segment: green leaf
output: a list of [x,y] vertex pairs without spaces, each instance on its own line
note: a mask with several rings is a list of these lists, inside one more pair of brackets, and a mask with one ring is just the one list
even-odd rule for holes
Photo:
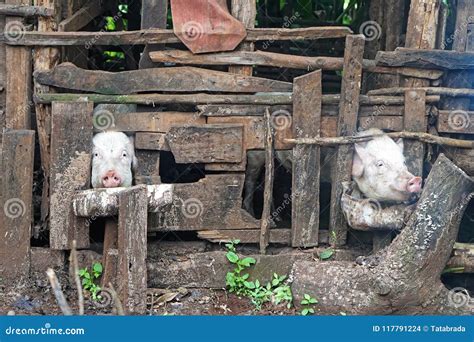
[[275,278],[272,280],[272,285],[275,286],[277,286],[279,284],[279,280]]
[[252,264],[255,264],[256,262],[256,260],[255,259],[250,257],[245,257],[247,258],[242,259],[240,263],[241,263],[241,265],[248,267]]
[[103,267],[101,263],[95,263],[93,266],[93,270],[98,273],[102,273],[103,271]]
[[332,257],[335,252],[334,249],[330,248],[328,249],[327,249],[322,252],[321,252],[319,256],[321,260],[326,260]]
[[317,299],[313,298],[312,298],[308,301],[312,304],[314,304],[318,303]]
[[240,243],[240,240],[238,239],[235,240],[234,241],[233,239],[232,244],[236,245]]
[[252,282],[245,281],[244,284],[244,286],[250,289],[255,289],[255,284]]
[[305,316],[309,313],[309,309],[306,308],[302,310],[301,314],[304,316]]
[[260,283],[258,279],[255,281],[255,286],[256,288],[260,287]]
[[282,276],[280,276],[279,279],[280,282],[284,281],[286,278],[286,276],[284,275]]
[[304,298],[309,301],[311,298],[311,296],[307,294],[304,294]]
[[249,274],[245,274],[241,277],[241,279],[245,280],[249,278]]
[[301,303],[303,305],[308,305],[309,303],[309,301],[307,300],[302,300]]
[[228,260],[232,263],[236,263],[239,259],[238,255],[235,253],[231,251],[228,251],[226,255]]

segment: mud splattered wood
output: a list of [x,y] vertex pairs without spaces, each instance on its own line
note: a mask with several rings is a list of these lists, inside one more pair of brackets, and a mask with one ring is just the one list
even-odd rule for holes
[[242,194],[245,175],[241,174],[234,174],[209,175],[195,183],[183,184],[174,184],[172,204],[162,208],[158,211],[158,215],[154,221],[150,223],[150,230],[155,231],[184,230],[205,230],[228,229],[258,229],[261,223],[241,208],[242,204]]
[[2,278],[16,280],[22,277],[28,277],[30,270],[30,245],[32,218],[32,200],[34,149],[34,131],[20,130],[11,130],[3,133],[3,147],[1,157],[1,172],[2,176],[0,206],[0,237],[0,272]]
[[437,128],[439,133],[459,133],[474,134],[474,112],[459,109],[457,110],[440,110],[438,118],[438,124]]
[[243,76],[200,68],[188,67],[157,68],[140,70],[126,71],[114,73],[102,71],[92,71],[79,68],[71,63],[63,63],[51,71],[43,72],[35,72],[35,80],[42,84],[68,89],[104,94],[128,94],[142,92],[160,91],[177,92],[193,92],[200,91],[223,92],[282,92],[291,91],[291,83],[248,76]]
[[147,244],[147,214],[148,210],[146,186],[142,185],[127,189],[118,194],[119,202],[118,235],[118,274],[120,275],[117,280],[119,297],[127,312],[131,314],[145,314],[146,308],[147,270],[146,266]]
[[[144,30],[153,28],[166,29],[167,24],[168,6],[168,0],[150,0],[146,1],[142,1],[141,14],[141,29]],[[147,44],[141,56],[139,63],[139,68],[141,69],[150,68],[154,66],[149,56],[149,53],[162,49],[164,45],[151,45]]]
[[378,52],[376,59],[377,65],[396,66],[405,66],[417,68],[440,69],[457,70],[474,69],[474,52],[461,52],[446,50],[428,50],[404,48],[398,48],[393,52]]
[[242,161],[243,129],[243,125],[230,125],[217,124],[213,125],[172,126],[167,135],[167,139],[168,143],[177,163],[213,163],[220,162],[237,163]]
[[[318,245],[319,223],[319,205],[320,169],[320,146],[314,146],[296,145],[293,150],[292,210],[292,247],[310,247]],[[293,117],[293,135],[298,138],[319,137],[321,133],[321,111],[322,107],[321,98],[322,91],[321,86],[321,70],[296,78],[294,82]]]
[[72,240],[77,240],[77,248],[87,248],[89,244],[89,228],[86,220],[74,216],[72,204],[72,200],[76,191],[90,188],[90,174],[92,139],[92,120],[93,102],[66,102],[62,103],[54,102],[52,106],[51,162],[50,243],[51,248],[63,250],[71,247]]
[[264,187],[263,208],[260,229],[260,253],[265,255],[270,238],[270,227],[272,220],[271,214],[272,209],[274,176],[274,167],[275,169],[274,160],[274,128],[272,124],[273,123],[269,109],[267,108],[265,115],[265,182]]
[[[407,90],[405,94],[405,107],[404,126],[404,131],[415,132],[425,132],[427,129],[426,106],[425,100],[426,98],[426,92],[423,90]],[[424,143],[419,141],[404,141],[404,153],[406,157],[406,163],[409,171],[417,176],[423,176]]]
[[[346,47],[344,59],[345,63],[343,79],[341,89],[341,94],[337,132],[339,136],[349,136],[355,133],[357,129],[357,125],[359,106],[358,100],[360,93],[362,73],[362,62],[365,41],[363,36],[359,35],[346,37]],[[348,227],[341,208],[342,182],[346,182],[351,180],[353,145],[338,146],[334,160],[333,169],[334,178],[332,184],[330,214],[330,223],[329,227],[331,238],[331,245],[340,246],[346,244]]]

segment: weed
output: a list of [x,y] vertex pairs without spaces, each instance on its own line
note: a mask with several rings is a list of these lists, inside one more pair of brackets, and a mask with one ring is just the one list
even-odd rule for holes
[[305,316],[309,314],[314,314],[315,311],[314,310],[313,305],[318,303],[317,299],[310,296],[311,295],[305,294],[304,293],[304,298],[301,302],[301,304],[303,307],[302,311],[301,312],[302,315]]
[[101,263],[94,263],[90,273],[87,267],[79,270],[79,275],[82,280],[83,289],[89,292],[93,301],[100,301],[101,297],[99,294],[101,290],[100,286],[96,284],[96,280],[101,276],[103,271],[103,267]]

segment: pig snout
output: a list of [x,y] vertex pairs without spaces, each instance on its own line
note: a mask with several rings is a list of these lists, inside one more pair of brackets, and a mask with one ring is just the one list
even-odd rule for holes
[[406,190],[407,190],[408,193],[417,193],[421,192],[422,186],[422,181],[421,177],[413,177],[412,179],[408,181]]
[[102,178],[102,183],[103,187],[107,188],[111,188],[118,187],[121,185],[122,181],[121,177],[118,174],[118,173],[112,170],[109,170]]

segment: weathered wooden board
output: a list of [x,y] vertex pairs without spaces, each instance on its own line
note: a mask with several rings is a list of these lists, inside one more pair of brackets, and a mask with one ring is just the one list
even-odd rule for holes
[[270,239],[270,228],[272,220],[272,215],[273,193],[275,165],[274,136],[274,127],[269,109],[267,109],[264,117],[265,121],[265,174],[262,215],[260,229],[260,239],[259,243],[260,247],[260,253],[265,255]]
[[[425,100],[426,96],[426,92],[423,90],[407,90],[405,94],[405,107],[404,126],[404,131],[421,132],[425,132],[427,129],[426,106]],[[423,176],[424,148],[424,143],[417,141],[410,141],[406,140],[404,143],[404,154],[406,158],[406,163],[409,171],[416,176]]]
[[170,148],[166,139],[166,134],[164,133],[137,132],[135,135],[135,148],[138,150],[166,151],[170,151]]
[[[364,36],[358,35],[346,37],[346,48],[344,58],[345,63],[343,80],[341,90],[341,100],[339,108],[340,113],[338,119],[337,130],[338,136],[343,136],[354,135],[357,129],[357,125],[359,106],[358,100],[360,93],[362,74],[362,61],[364,50],[365,41]],[[346,244],[348,226],[341,207],[341,196],[343,192],[342,183],[351,180],[353,146],[349,145],[341,145],[337,149],[334,165],[333,172],[330,213],[330,223],[329,227],[331,238],[331,245],[340,246]]]
[[90,188],[90,176],[92,141],[92,120],[93,102],[54,102],[52,106],[51,162],[50,227],[50,248],[62,250],[70,249],[73,240],[77,240],[77,248],[87,248],[89,244],[89,229],[88,222],[84,219],[75,217],[73,212],[72,201],[74,195],[77,190]]
[[40,6],[33,6],[17,4],[0,4],[0,15],[11,16],[35,17],[37,16],[50,17],[54,15],[54,10],[46,7]]
[[[179,43],[180,41],[173,32],[172,30],[160,29],[148,29],[136,31],[108,32],[41,32],[29,31],[25,32],[20,39],[6,39],[6,43],[10,45],[39,46],[68,46],[75,45],[90,46],[93,41],[93,45],[109,45],[113,46],[143,44],[158,44]],[[319,27],[314,27],[290,29],[284,28],[263,28],[247,29],[247,34],[245,41],[251,42],[260,41],[313,40],[335,38],[343,38],[353,32],[347,27],[338,27],[334,26],[328,27],[321,26]]]
[[109,287],[109,283],[113,284],[115,288],[117,285],[118,263],[119,259],[118,250],[118,223],[116,218],[111,218],[106,221],[105,225],[104,234],[103,253],[102,257],[103,273],[101,279],[101,284],[102,288]]
[[194,53],[202,53],[218,51],[225,51],[234,50],[237,46],[246,36],[246,31],[244,25],[230,14],[228,10],[226,1],[218,0],[195,0],[191,3],[186,0],[170,0],[171,6],[174,32],[187,47]]
[[224,162],[233,163],[238,163],[242,161],[243,155],[243,125],[230,125],[217,124],[213,125],[202,125],[172,126],[166,137],[166,139],[177,163],[220,163]]
[[[147,1],[142,1],[141,6],[141,29],[144,30],[154,28],[162,29],[166,29],[167,24],[168,10],[168,0],[149,0]],[[142,69],[149,68],[153,67],[153,63],[150,58],[149,55],[150,52],[160,50],[165,46],[161,45],[151,45],[147,44],[144,49],[139,62],[139,68]]]
[[474,52],[461,52],[446,50],[428,50],[418,49],[398,48],[392,52],[385,52],[381,51],[377,53],[376,61],[377,65],[396,66],[405,66],[417,68],[440,69],[456,70],[465,69],[474,69]]
[[127,189],[119,194],[118,242],[118,257],[119,261],[118,266],[118,294],[124,308],[129,314],[145,314],[146,308],[147,270],[146,264],[147,248],[147,190],[145,186],[141,185]]
[[474,112],[466,111],[460,109],[458,110],[440,110],[438,118],[437,125],[438,132],[443,133],[461,133],[474,134]]
[[146,185],[161,184],[160,171],[160,152],[154,151],[140,150],[136,149],[135,154],[138,162],[138,166],[134,173],[134,179],[136,184],[148,184]]
[[180,112],[134,112],[126,113],[112,112],[107,110],[96,112],[94,118],[94,132],[102,132],[102,127],[101,120],[105,121],[107,130],[112,130],[124,132],[137,132],[141,131],[146,132],[158,132],[167,133],[172,125],[206,124],[206,118],[196,113]]
[[58,26],[58,31],[78,31],[83,28],[103,12],[102,3],[95,0],[91,0],[71,16],[60,22]]
[[43,71],[35,72],[34,76],[36,81],[42,84],[68,89],[104,94],[126,94],[156,91],[181,92],[212,91],[219,92],[282,92],[291,91],[291,83],[247,76],[243,76],[199,68],[187,67],[158,68],[117,72],[96,71],[81,69],[70,63],[62,63],[50,71]]
[[219,175],[208,175],[203,179],[195,183],[181,184],[173,184],[173,201],[172,205],[162,208],[158,213],[157,217],[152,219],[149,223],[150,230],[155,231],[184,230],[205,230],[228,229],[255,229],[260,228],[260,222],[254,218],[241,208],[242,204],[242,194],[245,174],[223,174]]
[[[319,217],[320,205],[319,201],[320,177],[320,147],[316,145],[297,145],[293,148],[292,210],[292,247],[312,247],[318,245],[319,231]],[[297,138],[321,137],[321,115],[322,75],[320,70],[307,75],[299,77],[294,80],[293,125],[293,135]]]
[[[384,130],[399,131],[403,131],[404,126],[404,122],[403,117],[393,116],[376,116],[372,117],[359,117],[358,122],[358,128],[365,130],[371,128],[378,128]],[[336,137],[336,134],[332,135]]]
[[3,145],[0,157],[2,158],[0,171],[2,176],[0,200],[0,244],[0,274],[3,279],[18,280],[29,275],[30,269],[30,243],[33,212],[32,206],[34,149],[34,131],[24,130],[11,130],[3,133]]
[[[164,50],[149,53],[151,60],[155,62],[163,62],[192,65],[226,65],[245,66],[259,66],[300,69],[309,71],[318,69],[327,70],[342,70],[343,66],[343,58],[335,57],[315,57],[301,56],[262,51],[240,51],[216,53],[212,54],[196,55],[188,51],[178,50]],[[442,71],[436,70],[420,70],[412,68],[383,67],[377,66],[374,60],[363,59],[363,69],[370,72],[376,73],[401,75],[431,79],[439,79],[442,75]]]

